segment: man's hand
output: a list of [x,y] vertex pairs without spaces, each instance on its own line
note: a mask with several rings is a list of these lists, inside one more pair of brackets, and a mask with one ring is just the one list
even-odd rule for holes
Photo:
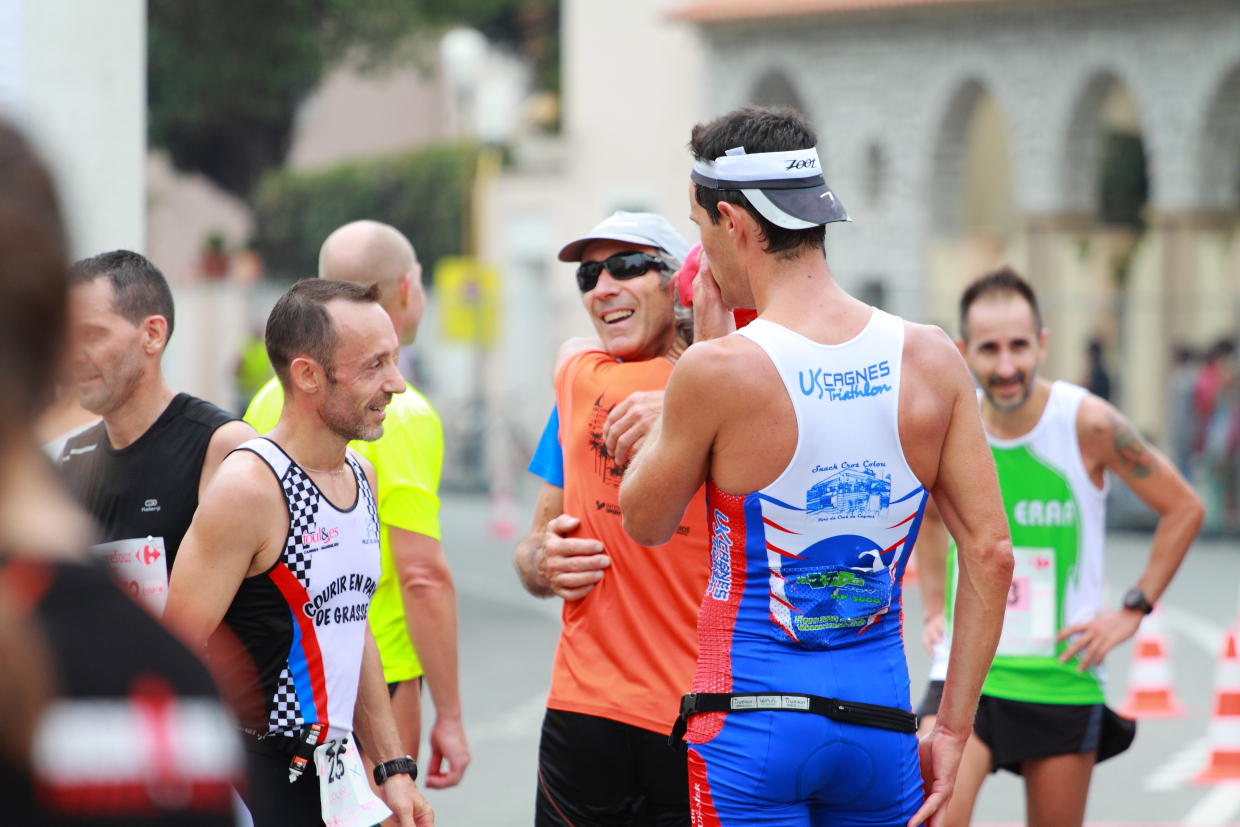
[[614,407],[604,425],[603,436],[607,450],[621,468],[626,465],[630,456],[636,453],[657,421],[662,411],[664,391],[633,392]]
[[434,821],[433,810],[420,793],[409,774],[401,773],[388,779],[380,788],[380,792],[386,804],[392,811],[397,827],[433,827]]
[[586,596],[603,577],[605,569],[610,566],[610,559],[604,552],[603,544],[599,540],[571,538],[566,536],[580,527],[580,520],[564,513],[548,522],[542,558],[539,564],[540,573],[546,580],[554,594],[566,600],[579,600]]
[[945,618],[943,612],[939,612],[924,620],[923,637],[923,644],[928,652],[933,656],[935,646],[943,640],[945,636]]
[[1115,612],[1104,612],[1089,622],[1077,624],[1062,629],[1057,637],[1060,642],[1078,634],[1078,636],[1059,657],[1060,663],[1066,663],[1082,652],[1078,668],[1082,672],[1091,666],[1100,664],[1111,649],[1134,635],[1144,615],[1137,610],[1123,609]]
[[700,258],[700,268],[693,281],[694,343],[722,337],[736,331],[735,318],[723,301],[720,289],[714,277],[704,252]]
[[955,781],[969,734],[957,735],[937,726],[919,744],[919,755],[925,802],[908,823],[912,827],[925,823],[932,827],[942,827],[946,822],[948,805],[954,790]]
[[[452,787],[460,783],[471,757],[460,718],[448,719],[438,716],[430,734],[431,758],[425,769],[424,782],[427,788],[440,789]],[[446,762],[447,770],[443,768]]]

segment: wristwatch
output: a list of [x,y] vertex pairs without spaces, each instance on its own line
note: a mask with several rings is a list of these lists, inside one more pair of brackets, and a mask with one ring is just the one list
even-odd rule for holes
[[389,761],[378,764],[374,767],[373,775],[377,786],[381,786],[392,776],[403,773],[408,773],[414,781],[417,777],[417,766],[411,756],[407,755]]
[[1123,598],[1122,604],[1125,609],[1135,610],[1139,610],[1148,615],[1153,611],[1154,606],[1148,602],[1146,597],[1141,589],[1135,586],[1127,590]]

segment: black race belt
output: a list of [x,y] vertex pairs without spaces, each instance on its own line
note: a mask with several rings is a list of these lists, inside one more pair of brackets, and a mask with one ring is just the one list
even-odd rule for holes
[[673,745],[681,741],[686,733],[689,716],[709,712],[791,711],[817,714],[840,722],[906,733],[915,733],[917,729],[916,717],[912,712],[892,707],[798,693],[692,693],[684,695],[681,700],[680,713],[669,739]]

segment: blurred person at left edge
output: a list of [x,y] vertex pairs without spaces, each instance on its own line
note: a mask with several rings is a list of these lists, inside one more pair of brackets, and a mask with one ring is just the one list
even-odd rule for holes
[[36,443],[35,424],[43,406],[50,401],[66,332],[68,273],[65,237],[50,177],[18,132],[0,124],[0,295],[0,426],[0,599],[29,631],[26,657],[10,646],[0,651],[2,673],[22,672],[27,680],[46,681],[46,704],[32,731],[32,746],[0,756],[0,823],[19,825],[163,825],[185,827],[223,827],[234,823],[230,787],[239,780],[244,758],[236,731],[206,668],[145,611],[123,594],[87,550],[94,538],[91,519],[75,502]]

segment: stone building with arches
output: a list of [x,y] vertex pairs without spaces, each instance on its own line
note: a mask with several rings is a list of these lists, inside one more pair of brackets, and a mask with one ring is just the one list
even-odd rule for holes
[[956,302],[967,281],[1003,263],[1030,277],[1040,292],[1052,338],[1049,375],[1081,382],[1089,341],[1101,341],[1117,381],[1117,401],[1143,431],[1160,438],[1165,422],[1165,381],[1173,347],[1201,347],[1236,333],[1240,315],[1240,10],[1231,0],[702,0],[681,7],[675,17],[696,26],[703,43],[704,111],[715,114],[749,103],[788,105],[802,110],[820,130],[820,153],[828,181],[855,221],[828,229],[828,257],[839,279],[852,292],[894,312],[956,332]]

